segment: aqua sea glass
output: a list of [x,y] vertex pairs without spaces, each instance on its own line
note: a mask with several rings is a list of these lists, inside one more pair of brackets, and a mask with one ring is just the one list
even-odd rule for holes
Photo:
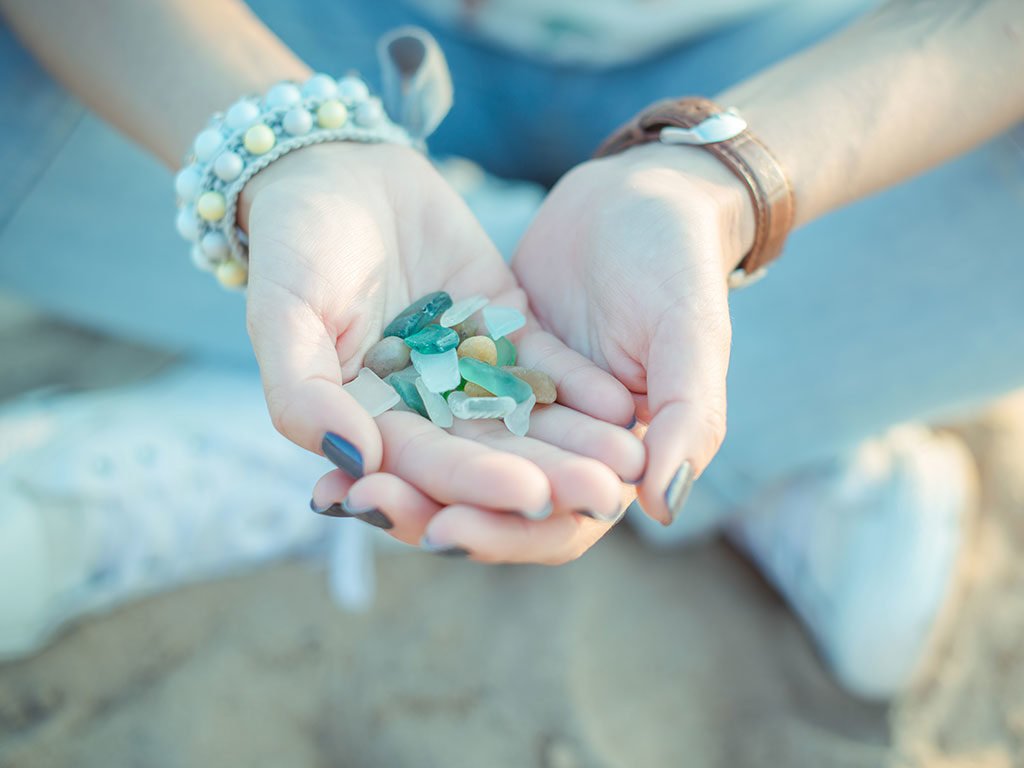
[[447,428],[453,426],[453,415],[445,398],[440,394],[430,391],[426,386],[421,377],[417,377],[415,384],[417,390],[425,407],[429,419],[436,425],[443,428]]
[[406,345],[411,349],[424,354],[437,354],[456,348],[459,343],[459,337],[457,332],[450,328],[445,328],[438,325],[429,325],[404,339]]
[[423,401],[416,386],[416,382],[419,377],[419,373],[411,367],[389,375],[385,380],[398,394],[401,400],[408,408],[424,417],[429,418]]
[[356,378],[343,386],[344,390],[354,398],[368,412],[371,417],[375,417],[389,410],[399,403],[400,395],[394,388],[380,378],[369,368],[364,367],[359,372]]
[[497,367],[515,365],[517,358],[517,351],[514,345],[507,338],[501,337],[495,340],[495,344],[497,352]]
[[463,358],[457,363],[462,377],[482,387],[497,396],[507,396],[513,398],[518,404],[533,396],[532,389],[528,383],[517,377],[496,367],[471,358]]
[[452,306],[443,312],[440,318],[440,325],[446,327],[451,327],[459,324],[487,305],[489,300],[485,296],[476,295],[454,302]]
[[483,309],[483,318],[489,335],[494,339],[501,338],[518,330],[525,325],[525,316],[517,310],[509,307],[488,306]]
[[465,420],[482,419],[504,419],[516,410],[517,404],[514,399],[507,397],[471,397],[460,391],[456,391],[449,394],[447,401],[453,415],[457,418]]
[[426,295],[410,305],[404,310],[384,329],[383,336],[396,336],[403,339],[413,334],[427,326],[452,305],[452,298],[445,292],[440,291]]
[[526,435],[529,430],[531,412],[536,404],[536,400],[535,396],[531,394],[529,398],[521,402],[517,403],[516,407],[511,413],[504,417],[504,422],[509,431],[516,435],[521,437]]
[[414,350],[410,353],[413,365],[423,379],[425,385],[431,392],[440,393],[455,389],[461,384],[459,361],[456,349],[452,349],[446,352],[435,354],[424,354]]

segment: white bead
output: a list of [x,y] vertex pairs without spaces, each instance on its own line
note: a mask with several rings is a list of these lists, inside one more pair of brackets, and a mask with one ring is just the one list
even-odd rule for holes
[[205,271],[211,271],[216,267],[216,262],[198,245],[194,245],[191,250],[191,256],[193,264],[199,269]]
[[207,129],[198,134],[194,143],[194,151],[197,158],[200,162],[206,162],[210,160],[220,148],[223,143],[224,138],[218,130],[214,129]]
[[367,86],[360,78],[353,76],[346,76],[338,81],[338,97],[343,101],[350,105],[357,102],[365,100],[369,95],[369,90]]
[[292,106],[301,102],[301,92],[294,84],[288,83],[280,83],[270,88],[264,99],[264,104],[269,108],[274,109]]
[[249,127],[259,117],[260,111],[257,103],[249,99],[242,99],[237,102],[228,109],[225,118],[225,122],[228,127],[233,130],[242,130]]
[[201,246],[203,251],[209,259],[216,261],[222,260],[228,257],[229,253],[229,245],[226,237],[221,231],[213,230],[208,232],[202,237]]
[[383,109],[379,99],[372,99],[358,105],[355,109],[355,121],[357,125],[364,127],[371,127],[377,124],[381,119],[383,115]]
[[220,154],[214,162],[214,173],[222,180],[226,182],[230,182],[238,178],[244,168],[244,162],[240,155],[231,151],[225,151]]
[[194,201],[199,192],[202,177],[198,167],[195,165],[189,165],[182,169],[175,178],[175,190],[179,198],[188,202]]
[[313,122],[312,115],[305,109],[301,107],[296,107],[289,110],[285,115],[282,122],[282,126],[287,133],[294,136],[304,135],[311,130]]
[[322,73],[318,73],[310,77],[303,86],[302,91],[304,97],[318,100],[322,100],[336,97],[338,90],[337,82],[330,76]]
[[176,220],[176,228],[180,235],[187,240],[194,242],[199,239],[200,231],[200,225],[194,209],[191,205],[183,207],[179,211]]

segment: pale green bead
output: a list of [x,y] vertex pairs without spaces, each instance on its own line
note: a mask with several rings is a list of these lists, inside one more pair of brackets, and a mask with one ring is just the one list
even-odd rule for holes
[[218,221],[224,216],[226,209],[226,200],[222,193],[215,191],[208,191],[200,195],[196,203],[196,210],[199,216],[206,221],[213,222]]
[[223,287],[228,288],[238,288],[244,286],[247,282],[248,273],[246,267],[234,261],[225,261],[218,265],[215,272],[215,276]]
[[272,149],[276,142],[276,137],[272,129],[264,123],[257,123],[246,130],[243,141],[246,150],[252,154],[256,155],[260,155],[264,154]]
[[348,119],[348,111],[344,104],[340,101],[335,99],[331,99],[323,102],[317,110],[317,122],[319,126],[324,129],[336,129],[342,127]]

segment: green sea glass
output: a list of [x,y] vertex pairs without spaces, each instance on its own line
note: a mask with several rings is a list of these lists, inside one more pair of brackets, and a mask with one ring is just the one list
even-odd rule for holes
[[429,325],[404,339],[406,345],[411,349],[423,354],[438,354],[448,351],[457,347],[459,343],[459,336],[457,332],[450,328],[443,327],[439,325]]
[[395,336],[404,339],[426,327],[445,311],[452,306],[452,300],[449,294],[443,291],[439,291],[425,296],[410,305],[384,328],[383,336]]
[[497,367],[515,365],[517,358],[517,350],[511,341],[504,337],[501,337],[495,340],[495,344],[497,351]]
[[462,358],[459,362],[459,371],[462,377],[480,386],[497,396],[505,396],[512,397],[517,403],[521,403],[533,396],[533,391],[529,384],[521,379],[496,367],[471,358]]
[[416,381],[419,377],[419,373],[414,368],[410,367],[390,375],[383,380],[394,389],[407,407],[424,417],[429,418],[426,407],[416,385]]

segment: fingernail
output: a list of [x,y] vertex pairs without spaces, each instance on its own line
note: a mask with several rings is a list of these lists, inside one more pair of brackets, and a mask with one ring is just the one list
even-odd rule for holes
[[342,502],[342,508],[352,517],[362,521],[370,525],[381,529],[388,530],[394,527],[393,521],[379,509],[375,508],[371,508],[363,510],[353,508],[348,499]]
[[625,426],[625,429],[632,430],[637,425],[638,421],[636,414],[635,413],[632,419],[629,424]]
[[665,493],[665,500],[668,510],[669,517],[665,525],[671,525],[680,513],[685,505],[693,484],[694,472],[692,464],[688,461],[684,461],[671,480]]
[[581,515],[604,523],[608,523],[613,525],[621,519],[624,513],[624,508],[616,511],[611,515],[609,516],[600,515],[586,509],[581,509],[575,511]]
[[340,518],[350,518],[357,519],[372,526],[386,530],[393,528],[393,522],[383,513],[379,509],[373,508],[366,510],[356,510],[351,508],[347,499],[341,503],[335,503],[325,507],[318,506],[312,499],[310,503],[311,509],[318,514]]
[[548,518],[552,513],[553,509],[553,505],[551,501],[548,501],[545,506],[538,511],[534,512],[522,512],[523,516],[531,520],[539,521]]
[[429,553],[445,557],[451,557],[456,558],[469,556],[469,551],[465,548],[453,545],[440,545],[432,543],[425,535],[421,541],[421,549]]
[[333,432],[327,432],[324,437],[321,446],[325,456],[337,467],[356,479],[361,478],[364,473],[363,459],[359,450],[351,443]]

